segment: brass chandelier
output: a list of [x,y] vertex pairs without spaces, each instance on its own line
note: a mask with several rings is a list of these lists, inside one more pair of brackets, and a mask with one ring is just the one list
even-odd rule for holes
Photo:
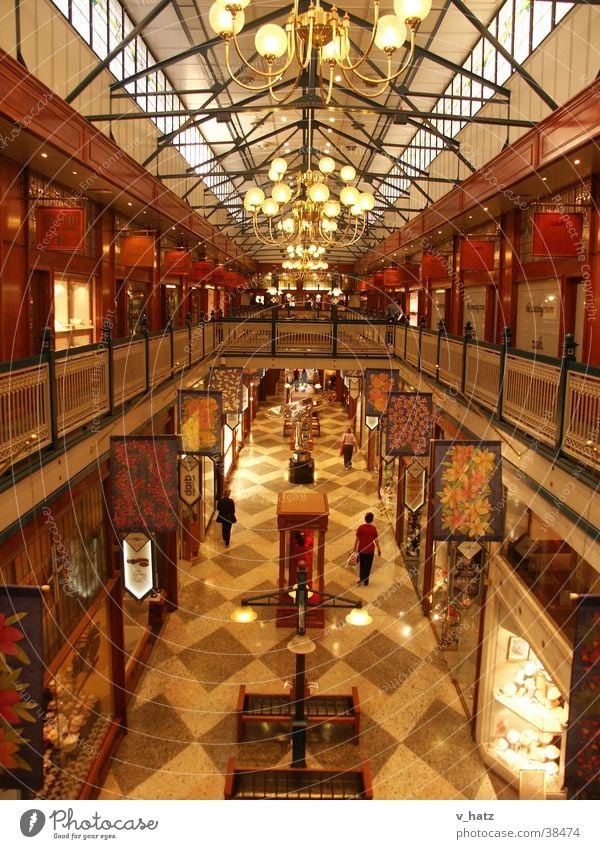
[[288,165],[284,158],[278,156],[271,164],[268,177],[273,182],[270,197],[258,186],[251,187],[245,194],[243,204],[246,211],[250,214],[254,234],[261,244],[293,247],[296,258],[305,254],[321,254],[328,247],[346,247],[358,241],[364,233],[369,213],[375,206],[375,198],[371,192],[362,192],[350,184],[356,177],[354,166],[346,165],[340,169],[339,178],[344,185],[339,194],[339,200],[332,196],[328,184],[335,174],[336,163],[329,155],[319,159],[317,171],[311,168],[312,144],[312,112],[309,112],[308,123],[308,169],[295,177],[295,190],[283,181]]
[[[262,68],[251,64],[243,55],[237,38],[245,23],[244,10],[252,0],[216,0],[209,10],[209,22],[214,32],[224,40],[226,68],[233,81],[249,91],[268,91],[274,102],[282,103],[290,97],[314,56],[317,62],[320,95],[323,103],[328,104],[331,99],[334,81],[342,80],[356,92],[363,93],[366,85],[377,87],[377,91],[368,91],[369,96],[378,96],[409,67],[414,54],[416,30],[431,10],[432,0],[393,0],[395,14],[379,15],[379,0],[374,0],[374,18],[368,45],[358,57],[352,57],[353,47],[350,18],[347,12],[341,17],[334,5],[329,11],[322,8],[319,0],[309,2],[305,11],[300,11],[300,0],[294,0],[285,27],[270,23],[260,26],[255,37],[255,50],[264,62]],[[246,70],[260,80],[255,86],[241,79],[231,67],[230,44]],[[373,77],[361,71],[362,66],[377,59],[373,47],[380,51],[386,67],[384,73]],[[281,98],[275,96],[274,85],[282,82],[295,61],[295,79],[290,75],[291,90]],[[408,52],[398,68],[394,66],[394,54],[402,48],[408,36]]]

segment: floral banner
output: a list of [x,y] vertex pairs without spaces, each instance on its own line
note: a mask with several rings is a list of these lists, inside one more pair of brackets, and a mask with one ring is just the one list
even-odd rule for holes
[[127,436],[111,437],[111,468],[112,518],[115,529],[120,532],[140,532],[148,534],[159,532],[175,531],[178,526],[178,453],[180,441],[178,436]]
[[429,451],[429,442],[431,437],[433,410],[432,395],[415,392],[392,392],[390,396],[387,413],[386,436],[386,447],[385,452],[387,456],[420,456],[427,455]]
[[472,539],[483,541],[503,540],[503,510],[501,464],[501,446],[499,442],[484,441],[474,442],[435,441],[433,453],[433,503],[432,507],[433,535],[434,540],[449,540],[460,541]]
[[389,400],[390,394],[398,389],[399,381],[399,374],[398,370],[390,369],[365,369],[365,416],[376,416],[380,417],[386,410]]
[[600,798],[600,714],[598,700],[600,689],[600,595],[583,597],[577,605],[569,703],[569,717],[566,748],[565,782],[568,798],[595,799]]
[[182,437],[182,452],[186,454],[198,454],[215,456],[220,454],[221,450],[222,397],[220,392],[210,392],[198,390],[181,390],[179,394],[179,413],[180,429]]
[[208,389],[210,393],[219,392],[222,394],[222,410],[224,414],[233,413],[240,413],[243,408],[243,368],[237,368],[219,367],[211,370],[208,380]]
[[0,587],[0,788],[12,788],[38,790],[43,784],[43,720],[44,716],[42,648],[42,596],[38,587]]

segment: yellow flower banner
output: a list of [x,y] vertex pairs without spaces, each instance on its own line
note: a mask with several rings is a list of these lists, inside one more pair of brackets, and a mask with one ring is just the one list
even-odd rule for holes
[[476,539],[482,541],[501,541],[503,537],[503,509],[500,442],[483,441],[475,442],[435,441],[433,449],[433,496],[432,514],[434,539],[460,541]]

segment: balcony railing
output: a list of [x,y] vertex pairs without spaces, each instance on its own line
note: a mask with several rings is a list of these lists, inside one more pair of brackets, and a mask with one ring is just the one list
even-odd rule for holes
[[435,383],[448,388],[467,403],[475,402],[502,422],[559,455],[564,454],[588,468],[600,471],[600,369],[577,364],[569,354],[557,360],[513,349],[507,341],[502,345],[482,343],[467,334],[463,337],[449,336],[442,328],[437,332],[418,327],[357,319],[283,320],[269,310],[266,318],[226,319],[113,341],[109,337],[98,344],[56,352],[48,338],[40,358],[0,366],[0,471],[48,446],[58,448],[58,442],[86,425],[98,429],[104,417],[214,354],[234,354],[256,358],[277,356],[297,363],[298,355],[318,355],[368,364],[370,358],[394,357],[415,367]]

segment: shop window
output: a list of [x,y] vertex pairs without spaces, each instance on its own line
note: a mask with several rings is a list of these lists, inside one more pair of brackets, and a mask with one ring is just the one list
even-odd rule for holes
[[70,276],[56,276],[54,286],[54,325],[57,349],[89,344],[93,341],[93,283],[88,279]]

